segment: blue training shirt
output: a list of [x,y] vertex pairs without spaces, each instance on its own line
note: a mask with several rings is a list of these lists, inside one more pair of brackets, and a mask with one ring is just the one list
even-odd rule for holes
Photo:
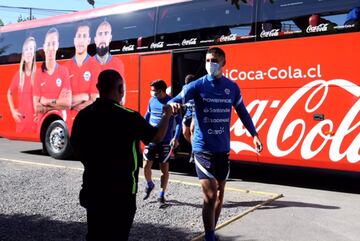
[[[145,119],[154,127],[158,126],[159,123],[161,119],[163,105],[167,104],[168,101],[171,100],[171,97],[167,95],[164,99],[157,99],[156,97],[152,97],[149,101],[148,107],[147,111],[145,115]],[[178,139],[180,135],[182,126],[181,125],[182,118],[178,115],[170,118],[167,132],[162,142],[165,144],[169,144],[174,135],[173,133],[175,128],[175,138]],[[173,126],[176,122],[176,127]],[[175,118],[175,123],[174,124],[174,120]]]
[[243,102],[239,87],[236,83],[223,76],[221,78],[217,79],[210,75],[206,75],[201,78],[186,85],[178,95],[168,102],[169,103],[175,102],[184,104],[194,98],[195,106],[195,128],[193,140],[193,151],[198,152],[208,151],[211,152],[230,152],[230,126],[232,106],[235,108],[241,120],[252,136],[256,135],[257,133],[250,116]]

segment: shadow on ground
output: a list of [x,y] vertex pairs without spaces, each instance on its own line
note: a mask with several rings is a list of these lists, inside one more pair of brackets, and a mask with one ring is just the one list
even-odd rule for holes
[[4,215],[0,214],[0,240],[3,241],[72,241],[85,241],[84,237],[86,233],[86,223],[78,222],[63,222],[55,220],[52,220],[47,217],[39,215],[28,215],[22,214],[8,215]]
[[[3,241],[85,241],[85,237],[87,230],[87,225],[83,222],[63,222],[39,215],[27,215],[23,214],[7,215],[0,214],[0,240]],[[189,233],[176,228],[142,223],[134,223],[129,240],[135,241],[146,240],[162,241],[169,240],[187,240]]]
[[[360,194],[360,187],[358,184],[360,181],[360,173],[349,172],[306,168],[264,164],[246,163],[232,162],[230,176],[228,182],[242,180],[244,181],[264,183],[307,188],[343,192]],[[194,164],[190,164],[187,159],[182,159],[180,160],[172,161],[170,164],[170,170],[174,172],[179,172],[183,175],[196,176]]]

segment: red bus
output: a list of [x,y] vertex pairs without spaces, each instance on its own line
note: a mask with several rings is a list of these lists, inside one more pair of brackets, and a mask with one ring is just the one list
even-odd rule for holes
[[[197,78],[205,74],[204,61],[205,52],[209,47],[218,46],[225,51],[227,58],[224,74],[240,86],[245,103],[264,144],[264,151],[258,156],[254,150],[248,133],[234,113],[231,122],[231,160],[339,170],[360,171],[360,78],[357,55],[360,51],[359,0],[328,1],[314,0],[305,1],[283,0],[240,1],[240,8],[224,0],[157,0],[151,1],[138,1],[54,17],[3,26],[0,31],[0,135],[6,138],[41,141],[46,151],[55,158],[65,158],[70,152],[68,137],[76,111],[97,96],[92,87],[97,71],[102,68],[118,68],[125,78],[126,84],[125,106],[139,111],[144,115],[150,95],[149,83],[155,79],[164,79],[171,87],[170,91],[174,96],[181,90],[186,74],[194,74]],[[87,63],[90,58],[93,62],[84,70],[79,62]],[[33,65],[27,64],[35,54]],[[27,107],[20,107],[21,103],[27,103]]]

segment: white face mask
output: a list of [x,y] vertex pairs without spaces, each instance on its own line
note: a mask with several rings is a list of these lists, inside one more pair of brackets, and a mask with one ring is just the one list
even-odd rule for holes
[[152,97],[155,97],[155,91],[152,91],[151,89],[150,94]]
[[220,65],[218,63],[212,62],[207,62],[205,68],[206,66],[206,70],[209,75],[213,76],[217,76],[220,72]]

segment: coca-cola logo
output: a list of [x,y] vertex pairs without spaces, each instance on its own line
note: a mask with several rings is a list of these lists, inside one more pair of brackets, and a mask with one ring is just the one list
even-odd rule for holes
[[[264,135],[269,153],[275,157],[284,157],[295,153],[299,154],[299,158],[306,160],[314,158],[320,154],[324,155],[324,150],[328,151],[327,158],[333,162],[338,162],[342,160],[346,160],[350,163],[356,163],[360,161],[360,122],[358,118],[360,110],[360,86],[347,80],[338,79],[328,81],[322,80],[316,80],[307,84],[296,91],[283,103],[279,100],[255,100],[248,105],[248,110],[252,112],[256,108],[253,118],[254,123],[259,133]],[[310,116],[330,108],[324,106],[329,104],[331,96],[329,94],[334,87],[339,89],[335,91],[338,95],[340,90],[344,90],[340,94],[348,95],[350,99],[354,100],[352,106],[344,106],[339,109],[336,118],[327,118],[325,113],[325,120],[318,122],[312,122],[302,118],[300,113],[304,111],[304,116]],[[236,153],[244,150],[256,152],[252,146],[243,142],[232,140],[231,145],[232,150]],[[240,119],[239,119],[232,125],[231,130],[235,137],[241,136],[247,133]],[[269,118],[268,114],[265,114],[267,108],[278,109],[273,119]],[[264,128],[268,128],[267,132],[260,130]],[[263,119],[260,118],[264,115],[268,116]]]
[[123,46],[122,51],[125,52],[134,51],[135,47],[134,45],[129,45],[127,46]]
[[152,49],[159,48],[163,48],[164,46],[164,42],[159,42],[155,43],[152,43],[150,47]]
[[184,39],[182,42],[182,46],[196,45],[197,39],[198,38],[192,38],[190,39]]
[[280,29],[273,29],[270,31],[262,31],[260,35],[261,38],[272,37],[280,36],[279,35]]
[[237,36],[236,34],[231,34],[227,36],[223,35],[220,37],[220,42],[222,42],[235,41]]
[[328,26],[329,24],[327,23],[325,24],[320,24],[317,26],[313,26],[309,25],[306,30],[307,33],[322,32],[328,31]]

